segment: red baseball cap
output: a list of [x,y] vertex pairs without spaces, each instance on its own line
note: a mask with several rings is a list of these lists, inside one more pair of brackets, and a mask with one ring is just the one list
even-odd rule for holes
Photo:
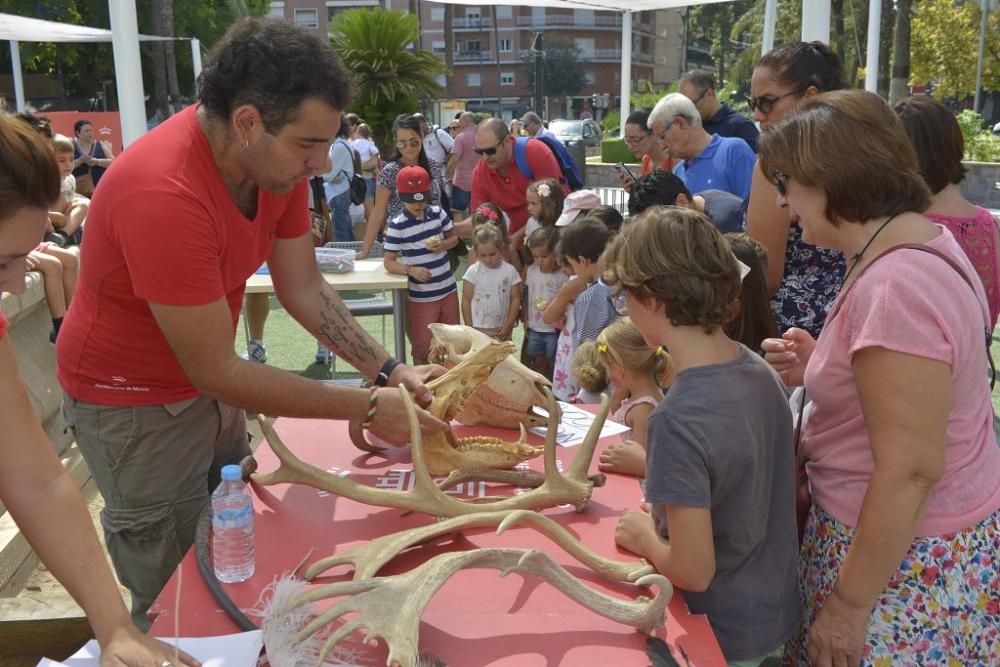
[[417,166],[407,166],[400,170],[396,179],[397,193],[401,201],[412,203],[430,203],[430,196],[431,188],[429,175],[423,167]]

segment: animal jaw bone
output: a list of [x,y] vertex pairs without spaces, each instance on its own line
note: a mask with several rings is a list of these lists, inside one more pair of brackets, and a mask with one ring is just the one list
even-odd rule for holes
[[[445,475],[457,469],[511,469],[519,463],[537,457],[543,449],[527,444],[525,429],[521,425],[521,436],[517,442],[509,442],[491,436],[474,436],[458,438],[450,430],[429,436],[424,443],[424,455],[428,470],[433,475]],[[515,346],[510,342],[499,342],[489,339],[488,344],[481,346],[463,358],[461,362],[443,375],[426,385],[434,397],[427,411],[448,424],[458,415],[466,403],[487,380],[499,364],[510,358]],[[364,451],[377,452],[383,449],[366,442],[361,427],[353,423],[349,430],[353,442]]]
[[621,562],[601,556],[587,547],[564,527],[544,515],[531,511],[516,510],[503,512],[486,512],[456,517],[429,525],[399,532],[377,538],[358,546],[343,554],[331,556],[315,562],[304,571],[303,576],[306,580],[311,580],[337,565],[350,564],[354,567],[354,581],[374,577],[381,568],[406,549],[440,536],[473,528],[497,526],[497,535],[501,534],[509,527],[517,523],[526,523],[550,538],[576,559],[598,573],[611,579],[633,582],[644,576],[656,572],[644,559],[637,562]]
[[297,606],[336,596],[351,596],[331,606],[298,633],[297,640],[303,641],[344,615],[354,613],[359,615],[337,628],[324,643],[319,660],[320,664],[339,642],[358,629],[367,628],[365,643],[375,638],[382,638],[390,649],[386,665],[412,665],[418,653],[418,628],[423,610],[436,592],[458,570],[473,567],[499,569],[503,576],[514,571],[525,572],[543,579],[577,602],[604,617],[650,633],[663,624],[666,606],[672,595],[672,585],[660,574],[648,574],[635,581],[636,586],[656,586],[657,590],[653,598],[642,597],[628,601],[617,599],[587,587],[541,551],[527,549],[492,548],[439,555],[413,570],[399,575],[331,584],[317,587],[300,594],[285,612],[292,612]]
[[601,478],[588,478],[588,471],[608,409],[608,397],[602,397],[601,409],[564,475],[557,470],[555,438],[558,426],[554,397],[548,393],[551,409],[543,454],[545,477],[541,485],[521,495],[507,497],[487,503],[467,503],[443,492],[433,480],[425,465],[420,428],[412,399],[406,389],[400,387],[411,430],[411,449],[415,481],[412,489],[405,491],[375,488],[358,484],[349,478],[342,478],[308,464],[295,457],[262,415],[256,416],[263,433],[280,462],[279,468],[268,474],[255,473],[250,477],[254,482],[265,486],[280,483],[300,483],[367,504],[422,512],[433,516],[450,517],[491,510],[532,509],[569,504],[581,512],[591,498],[593,487],[601,483]]
[[[464,425],[482,424],[502,428],[514,429],[521,425],[531,427],[540,426],[546,423],[546,418],[534,412],[535,407],[548,408],[545,390],[551,388],[551,382],[542,375],[527,368],[514,356],[510,356],[497,365],[486,382],[473,394],[455,418]],[[450,367],[459,364],[472,353],[491,342],[490,337],[469,326],[433,323],[428,325],[432,335],[429,360]]]

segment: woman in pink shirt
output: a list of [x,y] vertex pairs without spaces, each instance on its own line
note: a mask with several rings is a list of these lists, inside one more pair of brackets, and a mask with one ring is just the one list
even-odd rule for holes
[[957,187],[967,173],[962,161],[964,154],[964,139],[954,113],[940,102],[928,96],[907,98],[894,106],[894,111],[900,116],[905,130],[916,152],[922,175],[932,193],[931,207],[925,212],[926,217],[948,228],[966,253],[983,284],[989,305],[991,321],[995,327],[1000,310],[1000,271],[998,233],[997,223],[989,211],[966,200]]
[[922,215],[932,200],[899,119],[881,98],[865,91],[835,91],[811,98],[760,139],[761,167],[779,192],[778,201],[800,217],[807,242],[842,251],[848,259],[844,283],[817,342],[798,328],[763,343],[768,359],[790,386],[804,383],[812,402],[801,443],[813,504],[803,538],[800,568],[805,627],[786,649],[786,663],[819,665],[926,664],[1000,664],[1000,575],[996,566],[1000,548],[1000,453],[995,440],[985,344],[992,325],[984,292],[971,263],[951,233]]

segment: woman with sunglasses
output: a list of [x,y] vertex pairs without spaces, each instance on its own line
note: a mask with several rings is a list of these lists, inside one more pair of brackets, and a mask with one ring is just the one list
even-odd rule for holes
[[[636,178],[640,178],[656,169],[663,169],[672,172],[673,162],[669,153],[656,138],[648,127],[649,109],[638,109],[630,114],[626,120],[623,138],[626,145],[636,158],[641,160],[641,169]],[[620,173],[619,178],[624,189],[629,193],[635,180],[626,173]]]
[[428,157],[423,146],[423,137],[419,119],[407,114],[401,114],[394,122],[392,128],[394,147],[387,157],[386,162],[376,181],[375,199],[372,213],[366,221],[365,233],[362,247],[356,256],[359,260],[367,257],[378,234],[383,228],[387,220],[400,214],[403,209],[403,203],[396,192],[396,177],[402,168],[408,166],[421,166],[430,174],[431,186],[431,199],[427,204],[440,205],[443,168],[441,163]]
[[1000,665],[1000,569],[1000,453],[994,432],[990,387],[984,372],[991,322],[986,295],[973,266],[950,231],[925,216],[932,199],[903,126],[885,101],[870,91],[846,90],[817,95],[760,137],[761,167],[781,193],[780,202],[799,216],[807,241],[842,252],[848,261],[845,279],[818,340],[764,340],[765,357],[789,385],[804,385],[811,398],[799,443],[812,501],[802,540],[799,570],[804,622],[798,638],[786,646],[786,665]]
[[[758,167],[754,171],[746,218],[747,233],[766,247],[769,260],[767,280],[772,309],[780,332],[795,328],[804,330],[814,337],[819,335],[831,303],[836,295],[844,272],[844,258],[839,252],[816,247],[803,240],[801,227],[786,205],[779,204],[776,190]],[[776,48],[761,58],[752,74],[750,104],[754,119],[764,134],[804,100],[819,93],[846,88],[845,75],[837,55],[822,42],[794,42]]]
[[[36,418],[21,378],[4,315],[0,310],[0,430],[0,498],[40,558],[86,612],[101,649],[101,667],[177,667],[200,664],[182,652],[175,663],[173,649],[143,634],[134,626],[118,590],[79,491],[59,461]],[[43,236],[50,204],[59,196],[60,175],[49,142],[24,121],[17,120],[0,110],[0,290],[18,294],[25,290],[26,258]]]

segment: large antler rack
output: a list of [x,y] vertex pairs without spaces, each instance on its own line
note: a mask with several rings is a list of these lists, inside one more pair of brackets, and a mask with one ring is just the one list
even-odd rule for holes
[[328,625],[348,614],[358,614],[335,629],[322,646],[319,657],[320,664],[337,644],[356,630],[367,628],[365,642],[381,637],[388,645],[389,653],[386,665],[413,666],[418,654],[418,630],[422,613],[432,597],[457,571],[467,568],[497,568],[505,575],[514,571],[530,573],[548,582],[573,600],[604,617],[650,633],[663,624],[666,606],[672,595],[672,585],[660,574],[645,575],[634,582],[638,586],[655,586],[657,590],[654,598],[641,597],[634,600],[621,600],[589,588],[542,552],[530,549],[490,548],[439,555],[411,571],[394,576],[337,583],[316,587],[298,595],[287,608],[277,610],[278,615],[291,613],[302,605],[331,597],[348,596],[323,612],[298,633],[297,641],[305,641]]
[[354,581],[373,577],[390,561],[408,548],[444,535],[461,532],[476,528],[498,526],[495,534],[499,535],[514,524],[526,524],[545,535],[579,561],[598,573],[611,579],[633,582],[656,571],[644,560],[629,562],[616,561],[598,554],[586,546],[565,528],[548,517],[533,511],[513,510],[514,511],[484,512],[456,517],[425,526],[406,530],[373,539],[344,553],[328,557],[315,562],[304,571],[303,576],[306,580],[311,580],[335,566],[349,564],[354,567]]
[[288,448],[263,416],[257,415],[263,434],[280,462],[280,467],[271,473],[251,475],[251,480],[264,486],[282,483],[299,483],[374,506],[392,507],[442,517],[451,517],[492,510],[534,509],[569,504],[581,512],[589,501],[595,484],[600,482],[600,477],[590,478],[588,472],[608,410],[608,399],[604,397],[595,419],[565,474],[559,472],[556,459],[556,440],[559,410],[555,399],[548,390],[549,413],[543,457],[545,477],[540,485],[524,494],[478,503],[465,502],[444,493],[429,474],[423,458],[421,433],[413,401],[405,388],[400,388],[411,431],[411,454],[415,479],[413,489],[406,491],[379,489],[357,483],[348,478],[338,477],[300,460]]

